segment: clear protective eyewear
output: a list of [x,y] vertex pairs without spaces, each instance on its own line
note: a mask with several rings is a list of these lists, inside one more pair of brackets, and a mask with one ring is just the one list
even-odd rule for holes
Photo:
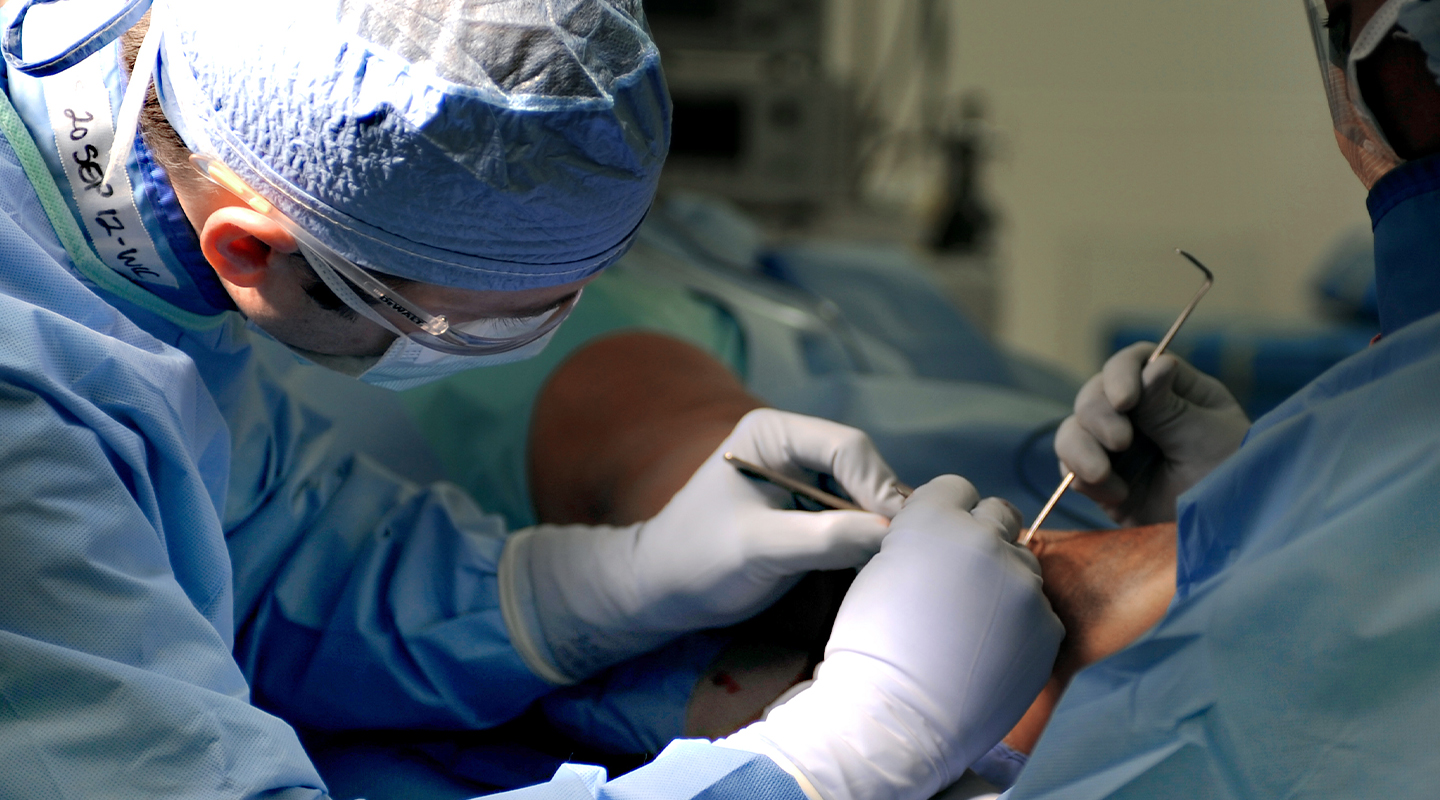
[[1361,31],[1354,31],[1349,4],[1337,6],[1335,13],[1329,12],[1325,0],[1303,0],[1315,47],[1338,144],[1342,153],[1367,189],[1403,161],[1388,143],[1373,116],[1365,106],[1358,88],[1354,62],[1369,57],[1384,39],[1392,36],[1409,37],[1404,31],[1396,27],[1400,4],[1391,0],[1380,8]]
[[[570,315],[580,295],[578,290],[551,309],[534,316],[515,318],[487,318],[452,325],[444,315],[431,315],[363,267],[341,256],[291,220],[271,203],[253,190],[222,162],[212,156],[192,154],[190,162],[206,178],[240,198],[253,210],[278,223],[295,238],[301,251],[316,274],[338,297],[356,312],[396,334],[436,351],[452,355],[479,356],[507,353],[526,346],[548,335]],[[356,294],[355,289],[363,292],[374,301],[368,302]]]

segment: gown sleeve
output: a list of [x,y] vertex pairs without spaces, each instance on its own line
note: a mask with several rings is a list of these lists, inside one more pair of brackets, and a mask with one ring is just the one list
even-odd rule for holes
[[[54,313],[0,294],[0,448],[0,732],[0,795],[42,798],[320,797],[324,787],[289,725],[251,705],[246,683],[230,652],[230,575],[218,515],[198,469],[224,455],[218,417],[202,403],[155,391],[156,378],[184,380],[184,358],[111,340]],[[0,245],[12,259],[20,248],[7,216],[0,215]]]
[[656,760],[643,767],[611,781],[607,781],[604,770],[597,767],[571,764],[562,765],[548,783],[488,796],[491,800],[673,800],[809,800],[793,777],[764,755],[716,746],[702,740],[679,740],[667,747]]
[[[395,435],[404,412],[389,392],[351,383],[325,397],[291,390],[295,374],[280,374],[261,353],[212,386],[231,429],[234,453],[225,528],[236,580],[236,657],[252,686],[256,703],[298,724],[318,729],[487,728],[510,720],[555,687],[530,671],[512,644],[500,606],[497,566],[509,532],[502,518],[483,513],[466,492],[447,482],[421,484],[390,468],[390,450],[424,444]],[[337,420],[342,404],[356,404],[349,420]],[[368,424],[353,425],[355,415],[368,415]]]

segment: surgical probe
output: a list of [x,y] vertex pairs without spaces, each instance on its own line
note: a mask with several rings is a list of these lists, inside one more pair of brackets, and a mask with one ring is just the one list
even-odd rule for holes
[[[843,498],[791,478],[762,466],[751,463],[727,451],[722,457],[744,475],[768,482],[794,493],[802,495],[832,510],[865,510],[857,505]],[[908,486],[896,483],[896,489],[903,497],[908,497],[912,491]]]
[[[1175,252],[1184,257],[1204,274],[1205,278],[1199,289],[1188,305],[1184,308],[1146,361],[1146,367],[1164,353],[1181,327],[1213,284],[1214,280],[1212,272],[1190,253],[1177,248]],[[1018,540],[1018,544],[1023,546],[1029,543],[1038,529],[1076,478],[1074,471],[1069,471],[1039,513],[1031,526]],[[1149,462],[1159,451],[1144,453],[1138,461]],[[1141,463],[1135,472],[1140,473],[1147,471],[1148,463]],[[1139,447],[1142,440],[1138,434],[1132,444],[1131,449]]]

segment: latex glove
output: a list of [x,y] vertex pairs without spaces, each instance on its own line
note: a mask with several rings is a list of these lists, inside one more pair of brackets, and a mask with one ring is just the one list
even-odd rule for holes
[[[745,415],[725,441],[655,518],[631,527],[541,526],[516,533],[507,544],[500,566],[502,608],[517,649],[536,673],[557,683],[578,680],[606,666],[655,648],[683,632],[738,623],[767,607],[808,571],[858,567],[876,552],[902,502],[894,474],[862,431],[824,420],[762,408]],[[790,501],[789,492],[745,477],[721,457],[726,452],[799,478],[807,471],[830,474],[864,511],[781,511]]]
[[718,744],[763,753],[797,776],[808,794],[828,800],[923,800],[956,780],[1021,718],[1050,675],[1064,630],[1042,593],[1039,564],[1029,551],[1014,544],[1022,520],[1014,507],[996,497],[980,501],[973,486],[957,476],[942,476],[916,490],[896,517],[878,555],[860,573],[844,600],[814,683],[755,723]]
[[[1156,345],[1139,342],[1116,353],[1081,389],[1075,401],[1075,414],[1063,421],[1056,435],[1055,448],[1063,471],[1076,472],[1076,489],[1099,503],[1116,522],[1128,525],[1145,525],[1175,520],[1177,498],[1236,451],[1250,428],[1250,421],[1232,394],[1218,381],[1171,354],[1165,354],[1146,367],[1145,362]],[[1148,474],[1123,477],[1112,468],[1111,454],[1129,449],[1137,429],[1157,445],[1162,456]]]

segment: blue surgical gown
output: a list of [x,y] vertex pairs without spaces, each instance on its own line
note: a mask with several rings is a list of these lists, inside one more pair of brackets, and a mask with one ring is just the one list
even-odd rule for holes
[[1180,500],[1178,527],[1177,594],[1164,620],[1130,647],[1076,675],[1008,800],[1114,798],[1434,798],[1440,783],[1436,722],[1440,715],[1440,407],[1440,160],[1408,164],[1378,183],[1370,195],[1383,339],[1336,366],[1256,423],[1239,452]]
[[[167,296],[122,279],[92,253],[40,149],[52,145],[9,101],[20,77],[0,76],[0,354],[0,737],[0,797],[319,797],[325,789],[291,727],[257,705],[316,728],[481,727],[511,718],[552,688],[529,672],[510,645],[497,603],[495,567],[505,539],[504,525],[450,485],[419,486],[393,474],[380,460],[336,446],[325,410],[295,401],[200,271]],[[608,785],[595,769],[566,765],[552,782],[520,791],[529,797],[803,797],[793,780],[763,757],[685,741],[648,766]],[[163,231],[165,214],[139,193],[146,221]]]

